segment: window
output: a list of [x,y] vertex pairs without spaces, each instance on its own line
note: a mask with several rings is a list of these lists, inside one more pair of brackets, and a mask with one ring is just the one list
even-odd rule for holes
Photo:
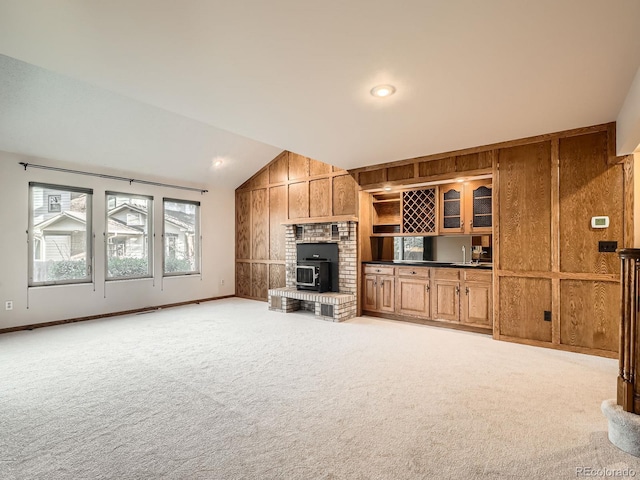
[[417,260],[421,261],[426,260],[433,260],[433,237],[394,237],[394,260]]
[[164,198],[164,275],[194,274],[200,272],[200,258],[199,251],[200,247],[199,216],[200,203]]
[[70,187],[36,183],[31,182],[29,186],[30,190],[29,237],[29,286],[91,282],[91,271],[92,263],[91,240],[92,227],[91,220],[92,190]]
[[153,199],[149,197],[110,192],[106,192],[107,218],[107,279],[140,278],[150,277],[152,273],[152,209]]

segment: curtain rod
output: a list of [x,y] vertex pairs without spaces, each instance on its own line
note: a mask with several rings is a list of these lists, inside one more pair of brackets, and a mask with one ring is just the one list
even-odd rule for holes
[[133,183],[138,183],[148,185],[172,188],[177,189],[200,192],[202,194],[207,193],[209,190],[182,186],[149,181],[129,178],[105,174],[101,174],[69,169],[54,167],[23,162],[17,162],[23,166],[25,171],[26,171],[28,167],[55,171],[67,173],[91,176],[113,180],[126,181],[131,185]]

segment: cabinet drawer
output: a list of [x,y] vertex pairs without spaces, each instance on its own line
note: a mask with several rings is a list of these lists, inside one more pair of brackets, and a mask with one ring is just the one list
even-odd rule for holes
[[432,275],[434,279],[451,280],[460,280],[460,269],[440,268],[434,268],[433,271],[433,275]]
[[381,265],[365,265],[364,272],[366,274],[389,275],[395,275],[395,268],[391,266]]
[[492,272],[488,271],[464,270],[464,280],[469,281],[475,281],[479,282],[492,283]]
[[425,279],[429,278],[430,272],[430,268],[418,267],[398,267],[398,275],[402,277],[418,278]]

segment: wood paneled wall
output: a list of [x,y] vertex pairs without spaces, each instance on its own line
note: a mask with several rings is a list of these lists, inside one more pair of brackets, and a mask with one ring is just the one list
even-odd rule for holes
[[343,220],[357,220],[358,210],[358,188],[352,177],[345,171],[329,165],[291,152],[285,151],[254,175],[236,190],[236,296],[267,300],[267,289],[285,286],[285,223],[296,223],[328,222]]
[[[618,347],[618,329],[620,318],[620,262],[616,253],[602,253],[597,250],[600,240],[618,241],[618,248],[633,247],[633,157],[615,158],[615,124],[611,123],[548,134],[485,146],[360,168],[349,171],[363,189],[374,189],[389,185],[403,185],[454,178],[463,172],[465,176],[491,172],[493,176],[494,304],[494,338],[614,357]],[[591,229],[591,216],[610,216],[610,227],[606,229]],[[368,245],[360,245],[362,259],[371,255]],[[360,220],[366,220],[363,203]]]
[[[496,149],[494,172],[494,200],[497,213],[494,252],[494,267],[495,271],[494,298],[499,306],[494,319],[494,338],[516,341],[614,357],[617,353],[620,316],[620,261],[616,253],[603,253],[598,250],[598,241],[616,241],[619,248],[630,246],[633,238],[626,232],[634,227],[627,217],[632,214],[624,207],[633,203],[633,192],[624,185],[632,183],[630,159],[611,160],[611,125],[552,135],[548,140],[522,145]],[[604,215],[610,218],[609,229],[592,229],[590,223],[592,217]]]

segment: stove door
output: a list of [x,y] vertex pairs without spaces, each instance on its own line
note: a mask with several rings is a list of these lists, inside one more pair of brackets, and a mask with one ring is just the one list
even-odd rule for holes
[[315,266],[311,266],[298,265],[296,268],[296,285],[301,286],[315,287],[318,276]]

